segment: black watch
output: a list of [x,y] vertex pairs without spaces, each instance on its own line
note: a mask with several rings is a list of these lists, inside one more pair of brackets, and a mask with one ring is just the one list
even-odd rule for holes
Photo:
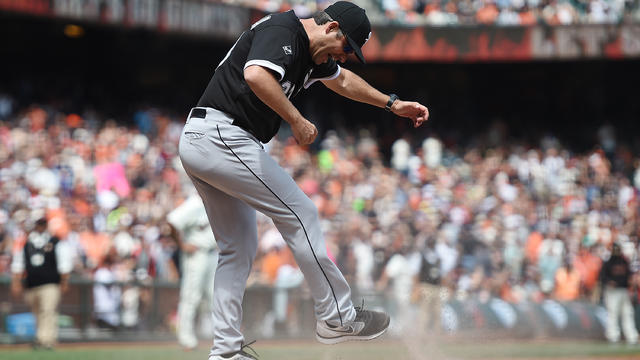
[[393,111],[392,110],[391,108],[394,102],[400,98],[395,94],[389,94],[390,97],[385,107],[385,110],[389,112]]

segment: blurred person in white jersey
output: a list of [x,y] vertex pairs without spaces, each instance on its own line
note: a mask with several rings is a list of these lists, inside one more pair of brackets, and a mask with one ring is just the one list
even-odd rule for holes
[[[218,248],[201,198],[195,192],[179,206],[167,215],[167,221],[171,229],[172,238],[176,241],[181,251],[180,263],[181,267],[181,280],[177,333],[178,341],[184,349],[190,350],[196,347],[198,343],[195,328],[196,320],[200,307],[204,316],[200,320],[209,324],[208,317],[210,313],[213,297],[214,277],[218,261]],[[200,303],[204,300],[205,305],[202,309]]]

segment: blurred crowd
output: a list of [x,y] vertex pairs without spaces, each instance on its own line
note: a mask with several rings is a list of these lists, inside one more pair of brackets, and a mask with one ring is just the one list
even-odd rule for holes
[[[396,304],[410,304],[424,257],[436,266],[438,281],[450,299],[499,297],[509,302],[540,301],[544,299],[600,301],[598,274],[614,243],[618,243],[635,272],[638,266],[638,192],[640,188],[639,158],[616,143],[614,128],[604,126],[599,133],[600,144],[587,154],[575,154],[553,138],[543,138],[537,148],[509,145],[460,147],[446,146],[435,136],[417,141],[407,136],[398,138],[391,148],[392,159],[383,159],[375,135],[363,130],[355,133],[329,131],[319,140],[318,151],[310,152],[298,146],[292,138],[275,138],[266,147],[318,207],[330,254],[355,290],[362,293],[382,291]],[[10,96],[1,95],[0,108],[0,273],[8,274],[12,254],[18,253],[35,221],[46,216],[50,233],[59,236],[74,255],[72,277],[123,282],[179,281],[178,251],[165,216],[194,191],[177,158],[177,145],[184,119],[153,108],[139,109],[128,122],[118,122],[90,109],[80,114],[62,112],[57,106],[34,104],[25,108],[15,107]],[[287,288],[301,285],[299,271],[271,220],[259,215],[259,250],[249,283]]]
[[506,26],[529,26],[537,24],[555,25],[586,24],[617,24],[623,22],[637,22],[640,18],[640,7],[637,1],[631,0],[379,0],[383,12],[391,21],[408,24],[443,26],[470,25],[476,24]]
[[[469,25],[491,25],[508,26],[544,24],[551,25],[588,24],[615,24],[623,22],[637,22],[640,18],[640,4],[634,0],[357,0],[356,3],[366,9],[372,22],[379,24],[450,26]],[[256,8],[268,13],[292,9],[301,17],[309,16],[315,11],[324,9],[332,1],[322,0],[264,0],[258,1],[228,0],[228,2]]]

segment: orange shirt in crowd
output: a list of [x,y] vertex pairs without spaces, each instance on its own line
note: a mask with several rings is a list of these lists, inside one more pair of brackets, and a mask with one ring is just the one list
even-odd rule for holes
[[518,298],[518,296],[513,292],[513,288],[511,286],[508,282],[503,282],[505,283],[502,283],[499,289],[500,298],[507,302],[512,303],[519,303],[522,299]]
[[432,2],[427,4],[426,4],[423,12],[425,16],[430,14],[431,12],[440,10],[440,5],[436,2]]
[[602,264],[602,260],[597,256],[593,254],[587,250],[581,250],[578,254],[574,260],[573,265],[580,275],[583,286],[589,291],[593,290],[598,280],[599,274]]
[[263,258],[261,264],[261,271],[265,276],[268,282],[271,284],[275,283],[278,273],[279,268],[283,265],[287,264],[297,266],[291,250],[287,246],[277,249],[273,249],[266,253]]
[[540,232],[534,231],[528,237],[525,246],[525,255],[528,261],[532,264],[537,264],[538,262],[539,247],[543,240],[543,236]]
[[286,162],[291,163],[295,163],[295,159],[303,155],[305,151],[302,147],[297,144],[295,138],[291,137],[287,139],[287,140],[283,148],[283,157]]
[[80,198],[73,198],[72,201],[72,205],[75,212],[77,214],[82,217],[88,217],[92,215],[92,208],[90,204],[84,199]]
[[412,0],[398,0],[398,4],[400,7],[402,9],[407,12],[412,11],[415,7],[415,2]]
[[67,220],[66,212],[61,208],[56,209],[48,209],[47,211],[48,229],[51,234],[58,237],[60,239],[65,239],[68,235],[70,231],[70,226]]
[[96,233],[89,231],[84,231],[79,234],[79,239],[82,246],[87,257],[95,266],[99,266],[103,261],[111,246],[111,240],[106,234],[102,233]]
[[580,276],[579,272],[575,269],[569,270],[565,267],[562,267],[557,270],[555,278],[556,285],[555,286],[554,295],[557,300],[564,301],[570,301],[575,300],[579,297],[580,293]]
[[284,264],[282,256],[278,253],[282,252],[279,249],[270,251],[263,257],[261,265],[261,271],[264,275],[267,280],[269,284],[273,284],[277,277],[278,268]]
[[66,125],[70,128],[78,128],[82,127],[83,123],[83,118],[78,115],[73,113],[66,116],[65,121]]
[[528,10],[520,13],[519,14],[520,20],[520,24],[524,26],[529,26],[537,24],[537,20],[536,16],[532,10]]
[[478,23],[483,24],[494,24],[499,14],[498,10],[494,4],[488,4],[477,11],[476,16]]

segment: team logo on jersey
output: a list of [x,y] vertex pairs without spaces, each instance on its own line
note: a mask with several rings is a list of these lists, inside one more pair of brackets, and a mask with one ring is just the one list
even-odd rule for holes
[[44,259],[45,261],[44,255],[43,255],[40,253],[36,253],[30,257],[30,261],[33,267],[38,267],[44,264]]
[[372,33],[370,31],[366,39],[365,40],[365,41],[363,45],[364,47],[364,44],[366,44],[371,37]]
[[288,55],[292,55],[292,50],[290,45],[287,45],[282,47],[284,51],[285,54]]

